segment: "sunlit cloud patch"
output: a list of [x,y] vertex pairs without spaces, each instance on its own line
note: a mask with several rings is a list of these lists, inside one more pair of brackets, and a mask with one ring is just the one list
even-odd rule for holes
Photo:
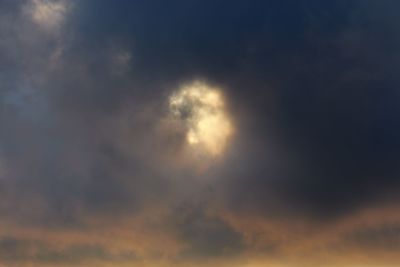
[[171,95],[169,101],[169,105],[172,116],[183,124],[186,130],[186,142],[194,149],[202,153],[206,153],[212,156],[217,156],[222,154],[226,148],[233,133],[233,126],[230,118],[226,110],[226,106],[224,97],[220,89],[211,86],[203,82],[197,81],[184,85]]

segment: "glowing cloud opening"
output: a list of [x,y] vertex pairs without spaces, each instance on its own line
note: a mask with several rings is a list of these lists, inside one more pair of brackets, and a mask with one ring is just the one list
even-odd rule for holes
[[171,113],[174,118],[179,120],[184,124],[186,131],[186,142],[197,151],[204,152],[213,156],[218,156],[224,151],[233,132],[233,128],[232,123],[226,111],[225,102],[221,91],[217,88],[212,87],[203,82],[196,81],[183,86],[170,97],[169,101],[169,105]]

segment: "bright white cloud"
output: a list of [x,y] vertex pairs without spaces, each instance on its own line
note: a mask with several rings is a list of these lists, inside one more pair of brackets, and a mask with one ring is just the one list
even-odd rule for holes
[[179,119],[184,123],[187,130],[186,136],[186,140],[189,145],[197,150],[202,151],[214,156],[220,155],[224,150],[233,132],[233,127],[230,119],[227,113],[223,96],[221,92],[218,88],[214,88],[204,83],[196,81],[181,88],[171,96],[169,101],[171,112],[174,117]]

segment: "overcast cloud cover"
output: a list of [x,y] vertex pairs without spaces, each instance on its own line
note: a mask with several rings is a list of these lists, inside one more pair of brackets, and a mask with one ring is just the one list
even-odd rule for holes
[[[398,13],[400,2],[393,0],[336,0],[204,1],[188,0],[155,1],[105,0],[0,0],[0,266],[161,266],[262,267],[335,266],[398,266],[400,262],[400,166],[400,20]],[[197,80],[221,89],[235,130],[223,155],[212,157],[194,153],[185,141],[185,128],[169,116],[168,99],[179,87]]]

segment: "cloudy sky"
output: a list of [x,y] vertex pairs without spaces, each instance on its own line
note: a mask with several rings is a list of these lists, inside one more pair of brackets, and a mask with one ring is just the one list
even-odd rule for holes
[[400,2],[395,0],[270,0],[266,1],[206,0],[0,0],[0,267],[46,267],[51,266],[116,267],[392,267],[400,265],[400,18]]

